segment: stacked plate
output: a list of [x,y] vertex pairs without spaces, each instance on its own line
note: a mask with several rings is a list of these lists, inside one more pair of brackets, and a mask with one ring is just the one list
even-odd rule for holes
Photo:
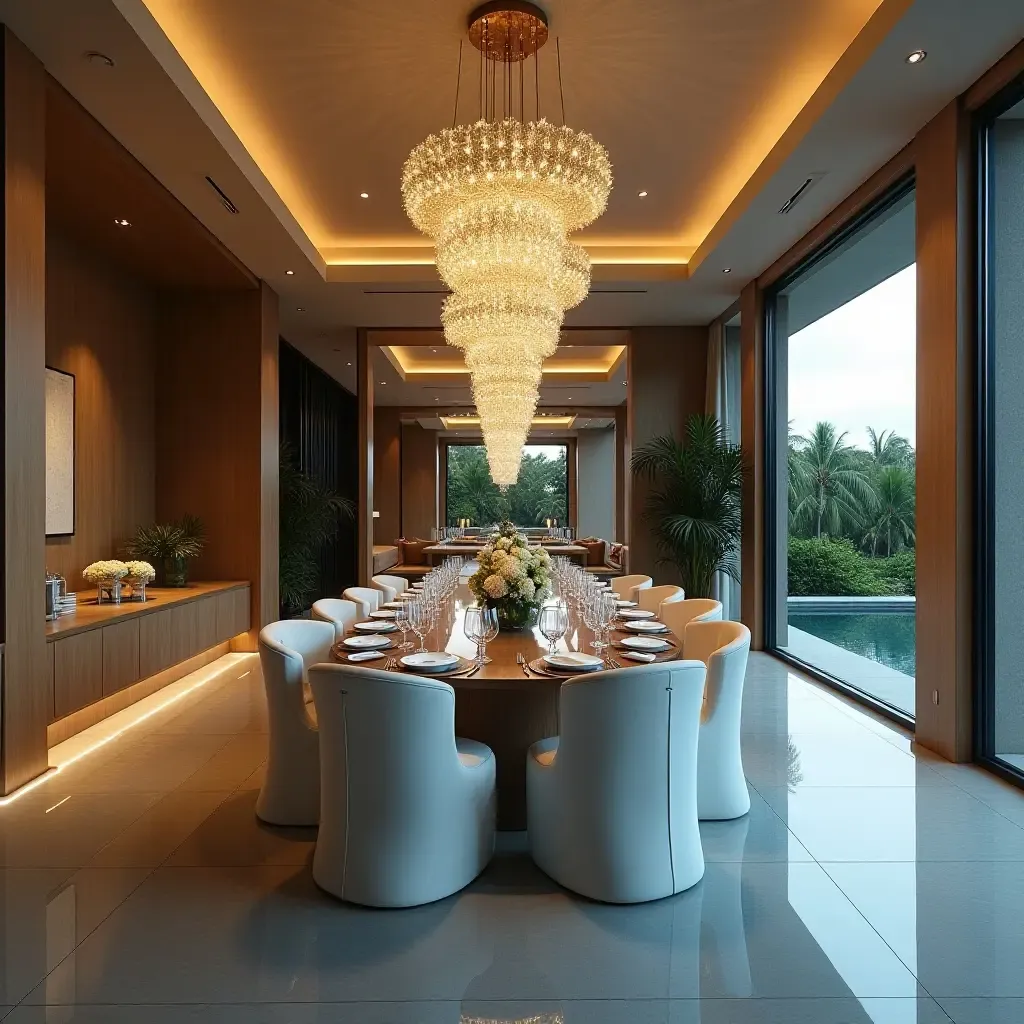
[[460,665],[460,658],[456,655],[445,652],[418,652],[405,655],[399,659],[401,664],[406,668],[418,673],[433,673],[450,671]]
[[669,628],[662,622],[654,620],[643,620],[639,621],[630,621],[623,623],[622,628],[632,632],[645,634],[656,633],[666,633],[670,632]]
[[669,642],[658,637],[641,635],[625,637],[617,646],[630,650],[656,654],[672,649],[673,645]]
[[605,665],[600,657],[581,652],[556,652],[558,653],[544,655],[540,660],[546,670],[558,674],[579,674],[601,669]]
[[619,616],[625,620],[635,620],[652,619],[656,617],[653,611],[635,608],[620,609]]
[[369,612],[369,617],[376,619],[393,619],[396,617],[394,609],[384,608],[383,608]]
[[362,633],[371,633],[380,634],[394,631],[397,629],[395,622],[379,621],[363,621],[354,623],[353,628]]
[[369,650],[385,648],[393,646],[390,638],[386,636],[376,635],[357,635],[345,638],[342,642],[345,647],[356,650]]

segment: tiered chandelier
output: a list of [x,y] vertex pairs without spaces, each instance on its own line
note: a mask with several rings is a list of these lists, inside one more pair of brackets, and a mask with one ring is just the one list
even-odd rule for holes
[[[539,395],[544,360],[555,352],[565,311],[583,301],[589,291],[590,261],[585,249],[568,241],[568,235],[593,222],[604,211],[613,182],[606,150],[589,135],[564,126],[559,126],[541,118],[537,53],[548,39],[547,17],[535,4],[501,0],[478,7],[469,17],[469,39],[480,51],[480,117],[474,124],[454,126],[428,138],[412,151],[403,168],[402,191],[406,210],[415,227],[435,240],[437,271],[453,292],[444,303],[441,317],[447,342],[465,352],[493,481],[503,488],[515,482]],[[526,121],[524,96],[526,60],[533,55],[536,119]]]

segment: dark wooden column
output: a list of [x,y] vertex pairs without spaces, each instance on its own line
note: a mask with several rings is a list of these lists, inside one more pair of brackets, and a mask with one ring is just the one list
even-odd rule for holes
[[9,793],[47,769],[46,725],[52,712],[44,628],[45,512],[45,103],[46,76],[42,65],[6,27],[1,27],[3,134],[3,471],[3,633],[0,756],[0,795]]
[[368,586],[373,573],[373,544],[374,528],[373,513],[374,491],[374,381],[372,351],[366,329],[360,329],[357,334],[357,389],[359,428],[359,482],[357,520],[357,577],[359,586]]

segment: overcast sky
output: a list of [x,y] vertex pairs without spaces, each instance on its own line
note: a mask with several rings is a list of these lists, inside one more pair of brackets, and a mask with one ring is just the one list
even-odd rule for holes
[[803,329],[789,339],[789,415],[795,434],[807,435],[819,420],[831,421],[840,432],[847,432],[846,443],[867,447],[866,427],[871,426],[877,431],[894,430],[915,443],[916,352],[916,269],[913,265]]

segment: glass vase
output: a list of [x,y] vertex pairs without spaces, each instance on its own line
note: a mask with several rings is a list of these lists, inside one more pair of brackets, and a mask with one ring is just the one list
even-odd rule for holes
[[158,560],[156,567],[158,586],[173,588],[180,588],[188,586],[188,559],[181,557],[169,557]]
[[97,604],[114,604],[116,605],[121,603],[121,581],[116,579],[100,580],[97,585]]
[[146,591],[148,580],[142,579],[133,579],[129,577],[125,582],[129,589],[127,597],[130,601],[146,602]]
[[530,629],[536,624],[539,608],[538,604],[519,602],[500,601],[495,603],[499,624],[499,629],[503,631],[517,631]]

